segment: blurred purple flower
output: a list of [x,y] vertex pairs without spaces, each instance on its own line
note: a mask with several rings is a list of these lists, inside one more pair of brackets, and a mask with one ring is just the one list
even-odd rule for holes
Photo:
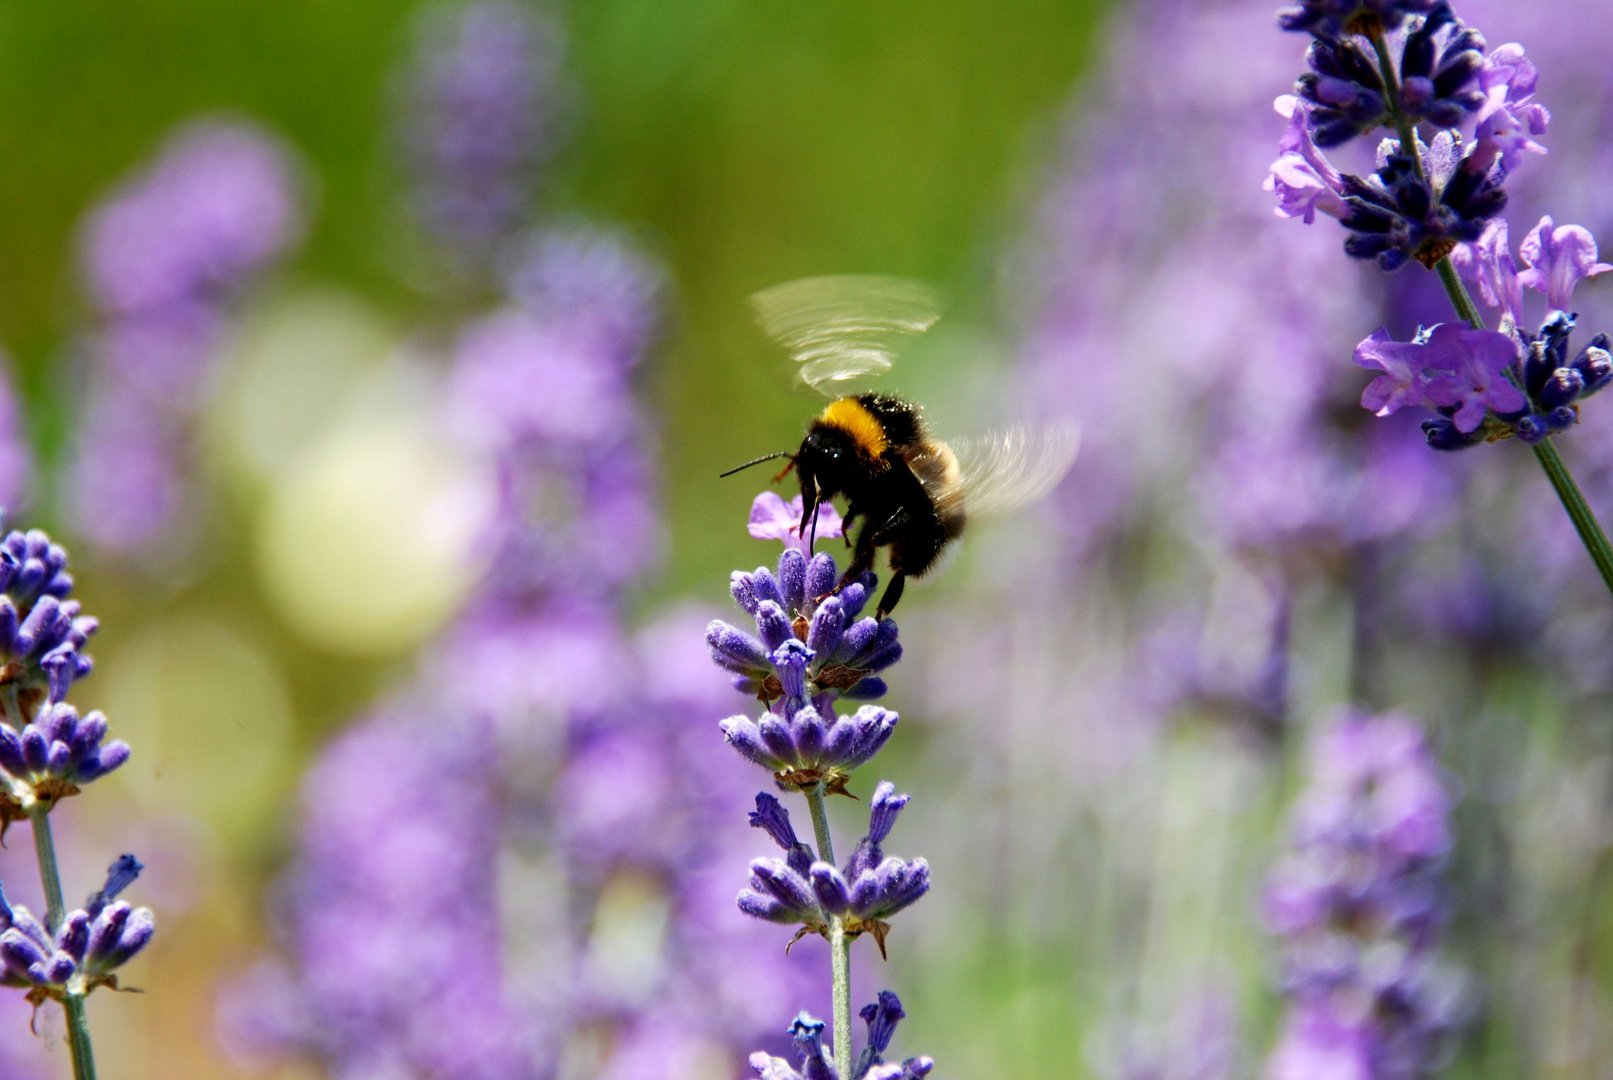
[[299,185],[288,151],[257,128],[239,122],[207,121],[180,129],[149,168],[122,185],[85,223],[82,250],[83,274],[101,322],[85,343],[93,370],[69,462],[68,508],[76,529],[104,551],[154,562],[174,562],[173,544],[196,500],[190,489],[190,424],[211,389],[210,371],[229,321],[229,308],[250,282],[290,245],[300,230]]
[[1293,808],[1292,851],[1274,868],[1265,903],[1268,926],[1287,940],[1283,987],[1292,1005],[1268,1071],[1274,1080],[1295,1080],[1325,1067],[1362,1080],[1400,1080],[1429,1075],[1443,1063],[1445,1050],[1465,1011],[1460,979],[1437,964],[1433,950],[1446,914],[1439,877],[1452,842],[1450,815],[1455,800],[1445,786],[1418,723],[1398,713],[1372,717],[1347,713],[1323,730],[1312,743],[1308,784]]
[[227,1039],[243,1055],[302,1051],[320,1056],[342,1077],[385,1067],[458,1080],[507,1080],[540,1075],[532,1059],[534,1033],[502,998],[496,891],[498,816],[494,749],[483,725],[453,725],[385,713],[359,724],[330,747],[304,783],[303,847],[279,903],[278,928],[296,968],[267,967],[228,994],[220,1005]]
[[[149,169],[124,184],[86,223],[83,253],[85,277],[98,310],[110,318],[130,317],[138,320],[129,330],[139,332],[142,317],[207,321],[206,309],[237,291],[243,281],[280,253],[300,226],[293,172],[283,149],[254,127],[234,122],[206,121],[180,130]],[[184,377],[196,373],[189,357],[174,357],[180,366],[128,372],[151,389],[182,389]]]
[[33,457],[24,429],[22,406],[12,379],[6,369],[4,356],[0,354],[0,510],[13,515],[30,491],[33,475]]
[[414,209],[435,240],[459,256],[483,261],[527,221],[539,169],[555,148],[562,105],[560,29],[523,3],[480,0],[470,3],[433,6],[420,19],[415,56],[403,80],[401,139],[414,178]]

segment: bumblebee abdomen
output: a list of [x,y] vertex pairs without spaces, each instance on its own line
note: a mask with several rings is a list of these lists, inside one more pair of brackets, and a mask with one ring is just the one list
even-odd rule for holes
[[961,472],[956,455],[946,443],[933,439],[924,439],[903,456],[923,491],[946,539],[955,539],[962,533],[966,520]]

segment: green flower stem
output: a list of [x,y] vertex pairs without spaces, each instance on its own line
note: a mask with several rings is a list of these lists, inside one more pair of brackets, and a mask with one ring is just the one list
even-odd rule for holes
[[97,1080],[84,997],[78,994],[69,994],[64,1003],[74,1080]]
[[48,931],[53,935],[57,932],[65,915],[65,907],[51,828],[48,816],[48,810],[36,804],[29,813],[41,877],[47,904],[46,923]]
[[1571,474],[1549,438],[1535,444],[1532,448],[1609,590],[1613,593],[1613,549]]
[[[1613,548],[1569,470],[1548,437],[1531,447],[1609,591],[1613,594]],[[1403,152],[1409,147],[1417,175],[1426,181],[1427,177],[1412,122],[1400,109],[1398,81],[1384,35],[1377,31],[1371,37],[1386,90],[1390,121],[1399,135]],[[1487,329],[1486,322],[1447,256],[1438,262],[1436,270],[1457,315],[1475,329]]]
[[[65,907],[54,843],[47,809],[36,806],[29,814],[47,907],[45,924],[53,937],[59,929],[65,915]],[[69,1047],[72,1061],[74,1080],[97,1080],[83,995],[70,993],[63,1004],[66,1015]]]
[[[850,939],[846,936],[842,919],[835,917],[830,920],[829,934],[832,968],[833,1026],[833,1052],[837,1069],[846,1076],[852,1064],[852,1040],[849,963]],[[824,785],[820,783],[805,791],[809,805],[817,847],[818,859],[835,866],[832,841],[826,813]]]

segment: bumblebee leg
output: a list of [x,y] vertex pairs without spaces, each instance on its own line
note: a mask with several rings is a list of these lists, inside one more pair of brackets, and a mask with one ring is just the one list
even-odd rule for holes
[[829,595],[836,595],[849,584],[857,580],[872,567],[876,551],[875,531],[872,521],[865,518],[864,523],[857,536],[853,558],[837,584]]
[[892,611],[899,601],[904,590],[906,575],[900,571],[894,572],[890,581],[879,602],[876,612],[876,619],[883,619]]
[[890,543],[901,530],[908,524],[909,516],[905,507],[898,509],[882,524],[877,529],[871,539],[871,544],[875,547]]

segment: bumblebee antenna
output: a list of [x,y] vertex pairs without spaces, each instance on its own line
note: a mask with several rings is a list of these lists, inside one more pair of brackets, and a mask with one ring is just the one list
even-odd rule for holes
[[781,451],[758,457],[741,465],[720,474],[718,478],[725,478],[758,464],[783,457],[794,459],[794,454],[789,451]]

